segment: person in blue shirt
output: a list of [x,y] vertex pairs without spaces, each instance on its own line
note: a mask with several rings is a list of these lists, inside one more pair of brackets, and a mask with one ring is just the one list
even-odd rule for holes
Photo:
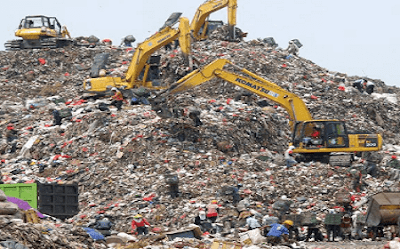
[[268,242],[272,244],[273,246],[281,242],[281,239],[282,237],[285,242],[288,242],[289,238],[289,228],[293,226],[293,221],[289,220],[285,220],[282,224],[275,223],[271,225],[271,229],[269,231],[267,235],[267,238]]

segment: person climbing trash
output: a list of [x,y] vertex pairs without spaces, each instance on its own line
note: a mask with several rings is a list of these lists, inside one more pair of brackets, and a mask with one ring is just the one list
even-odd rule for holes
[[115,87],[114,86],[111,90],[111,91],[113,95],[111,98],[112,101],[110,105],[111,105],[115,106],[118,110],[119,111],[121,110],[123,103],[124,99],[122,93]]
[[364,83],[365,85],[365,90],[368,94],[372,94],[374,91],[375,84],[373,82],[369,81],[368,81]]
[[357,89],[360,93],[363,93],[364,91],[364,83],[368,82],[367,81],[366,79],[360,79],[355,81],[354,81],[352,86]]
[[111,235],[111,234],[110,230],[113,225],[113,223],[107,218],[105,217],[100,220],[98,220],[94,226],[95,229],[99,230],[99,232],[105,236],[107,236]]
[[289,146],[289,148],[285,151],[284,155],[286,163],[286,167],[289,168],[298,163],[297,162],[294,158],[293,155],[293,149],[295,149],[295,147],[293,146]]
[[206,213],[205,211],[201,210],[197,216],[195,218],[194,224],[199,226],[202,232],[206,232],[213,233],[213,228],[210,222],[207,220]]
[[349,214],[345,214],[342,218],[340,228],[341,226],[341,230],[342,238],[344,241],[347,237],[350,241],[351,239],[352,221],[352,219],[350,215]]
[[206,206],[207,211],[206,215],[209,220],[213,223],[215,222],[218,217],[219,208],[217,200],[212,200],[211,203]]
[[133,233],[137,232],[135,233],[138,235],[147,235],[148,233],[148,227],[152,227],[151,226],[147,220],[141,215],[140,214],[136,214],[133,218],[131,225],[132,230],[130,231]]
[[248,230],[252,230],[258,228],[262,227],[261,226],[258,221],[255,217],[256,216],[252,215],[246,218],[246,228],[247,226]]
[[297,39],[292,39],[294,40],[290,40],[289,43],[288,48],[286,50],[289,54],[297,56],[299,53],[299,49],[302,45],[301,44]]

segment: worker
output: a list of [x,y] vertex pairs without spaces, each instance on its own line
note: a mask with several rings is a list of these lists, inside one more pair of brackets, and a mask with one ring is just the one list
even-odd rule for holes
[[129,35],[123,38],[120,46],[124,45],[126,47],[133,47],[132,43],[136,41],[137,40],[133,37],[135,36]]
[[366,81],[364,84],[366,85],[364,85],[365,87],[365,91],[369,94],[373,93],[375,85],[374,83],[370,81]]
[[113,225],[113,224],[108,218],[104,217],[103,219],[97,221],[94,227],[95,229],[99,230],[99,232],[105,236],[107,236],[111,235],[111,234],[110,230]]
[[295,147],[293,146],[289,146],[289,148],[285,151],[284,155],[286,162],[286,167],[289,168],[296,164],[297,164],[297,162],[294,158],[292,154],[293,154],[293,149],[295,149]]
[[115,106],[118,110],[119,111],[120,111],[124,100],[122,93],[115,87],[114,86],[111,90],[111,91],[113,95],[111,98],[112,101],[110,105],[111,105]]
[[263,234],[266,236],[270,230],[272,225],[272,224],[277,223],[279,222],[279,218],[274,216],[274,214],[272,213],[265,215],[262,220],[262,224],[264,228]]
[[251,230],[261,227],[261,226],[258,221],[255,217],[256,216],[250,216],[246,218],[246,228],[247,226],[248,230]]
[[391,158],[391,160],[386,164],[387,166],[388,167],[396,169],[400,169],[400,161],[398,160],[396,155],[392,155]]
[[355,80],[357,81],[353,82],[353,87],[354,87],[359,90],[360,93],[363,93],[364,86],[364,82],[366,82],[366,80],[364,79],[358,79],[360,80]]
[[318,227],[320,222],[319,218],[317,218],[317,222],[311,224],[311,223],[307,225],[307,233],[306,240],[304,241],[309,241],[309,240],[313,235],[314,237],[314,241],[323,241],[324,238],[321,232]]
[[179,189],[179,180],[178,176],[174,174],[170,174],[168,170],[168,174],[165,175],[165,181],[168,186],[168,191],[171,198],[177,198],[179,195],[180,194]]
[[139,235],[144,235],[148,234],[148,229],[146,226],[146,225],[150,227],[152,227],[151,226],[147,220],[141,215],[140,214],[136,214],[133,218],[133,220],[131,224],[131,228],[132,228],[131,232],[134,233],[136,232],[138,236]]
[[299,52],[299,48],[292,39],[290,42],[289,40],[289,44],[287,49],[286,49],[289,54],[295,55],[297,56]]
[[202,232],[206,232],[213,233],[213,228],[210,222],[207,220],[206,213],[205,211],[201,210],[197,216],[195,218],[194,224],[198,225],[200,228]]
[[213,223],[215,222],[218,217],[219,208],[217,200],[212,200],[211,203],[206,206],[207,211],[206,215],[209,220]]
[[313,127],[313,132],[311,134],[311,138],[315,139],[319,139],[321,135],[321,133],[320,131],[317,127]]
[[282,224],[275,223],[271,225],[271,228],[267,235],[267,241],[273,245],[274,246],[280,243],[282,239],[286,242],[290,241],[289,240],[289,229],[292,225],[293,227],[293,221],[289,220],[285,220]]
[[362,240],[363,238],[362,230],[363,228],[362,215],[360,211],[355,211],[352,217],[353,227],[353,235],[351,236],[357,240]]
[[345,214],[342,218],[340,228],[341,226],[342,239],[345,240],[346,238],[346,237],[350,240],[351,240],[351,236],[352,220],[351,216],[349,214]]

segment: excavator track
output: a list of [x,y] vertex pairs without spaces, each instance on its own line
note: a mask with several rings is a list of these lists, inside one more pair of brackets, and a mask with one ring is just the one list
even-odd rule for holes
[[353,155],[351,154],[336,153],[332,153],[329,158],[329,164],[333,166],[340,166],[344,167],[351,166],[351,164],[353,160]]
[[21,45],[23,40],[10,40],[6,42],[4,46],[5,46],[5,49],[10,51],[19,50],[21,49]]
[[52,49],[65,47],[73,44],[72,40],[66,39],[49,38],[47,39],[37,40],[33,41],[15,40],[11,40],[6,42],[5,45],[5,49],[9,51],[12,51],[26,49]]

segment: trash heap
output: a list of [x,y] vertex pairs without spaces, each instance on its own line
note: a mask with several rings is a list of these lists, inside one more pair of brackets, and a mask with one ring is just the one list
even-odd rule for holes
[[[116,232],[129,233],[133,215],[140,213],[148,219],[159,234],[185,228],[194,222],[194,217],[213,199],[219,200],[222,220],[238,210],[221,192],[221,187],[243,185],[239,190],[243,205],[259,217],[275,212],[273,204],[283,196],[290,200],[293,212],[316,212],[320,219],[335,204],[332,195],[345,187],[362,203],[368,195],[384,190],[398,190],[398,181],[389,177],[391,170],[385,166],[391,155],[400,153],[398,88],[386,85],[381,80],[369,79],[377,85],[373,94],[362,94],[351,85],[358,77],[327,70],[304,58],[292,55],[280,48],[274,49],[258,40],[237,43],[217,40],[194,42],[192,52],[196,66],[201,67],[218,58],[225,58],[300,96],[316,119],[335,119],[346,120],[348,129],[382,134],[384,141],[378,176],[365,176],[366,186],[358,194],[351,188],[353,179],[349,168],[333,166],[317,162],[301,163],[287,170],[283,156],[290,138],[288,115],[284,109],[269,100],[260,98],[240,88],[215,79],[196,88],[172,97],[168,102],[171,110],[178,110],[178,114],[166,119],[158,116],[149,105],[124,105],[122,110],[118,111],[112,107],[103,111],[98,108],[103,103],[109,103],[108,98],[96,97],[83,92],[82,81],[89,76],[91,66],[96,53],[110,53],[107,74],[111,76],[123,76],[129,65],[133,50],[108,46],[89,48],[73,48],[8,52],[0,52],[0,119],[1,137],[0,152],[2,181],[9,184],[34,182],[64,184],[79,183],[79,214],[64,221],[48,218],[40,224],[21,223],[13,218],[0,216],[1,224],[0,240],[20,242],[29,248],[59,248],[106,248],[105,244],[91,239],[81,227],[85,227],[101,214],[111,217]],[[174,83],[185,69],[179,49],[169,50],[163,48],[156,52],[161,55],[163,82]],[[179,197],[171,199],[165,179],[166,174],[176,174],[179,179]],[[69,110],[73,116],[63,119],[61,125],[53,125],[53,110]],[[237,230],[231,229],[224,239],[238,242]],[[201,125],[190,118],[190,112],[198,111]],[[154,244],[172,246],[171,242],[157,240]],[[360,205],[360,209],[365,211],[365,204]],[[213,238],[205,236],[205,242]],[[188,245],[194,246],[198,241]]]

